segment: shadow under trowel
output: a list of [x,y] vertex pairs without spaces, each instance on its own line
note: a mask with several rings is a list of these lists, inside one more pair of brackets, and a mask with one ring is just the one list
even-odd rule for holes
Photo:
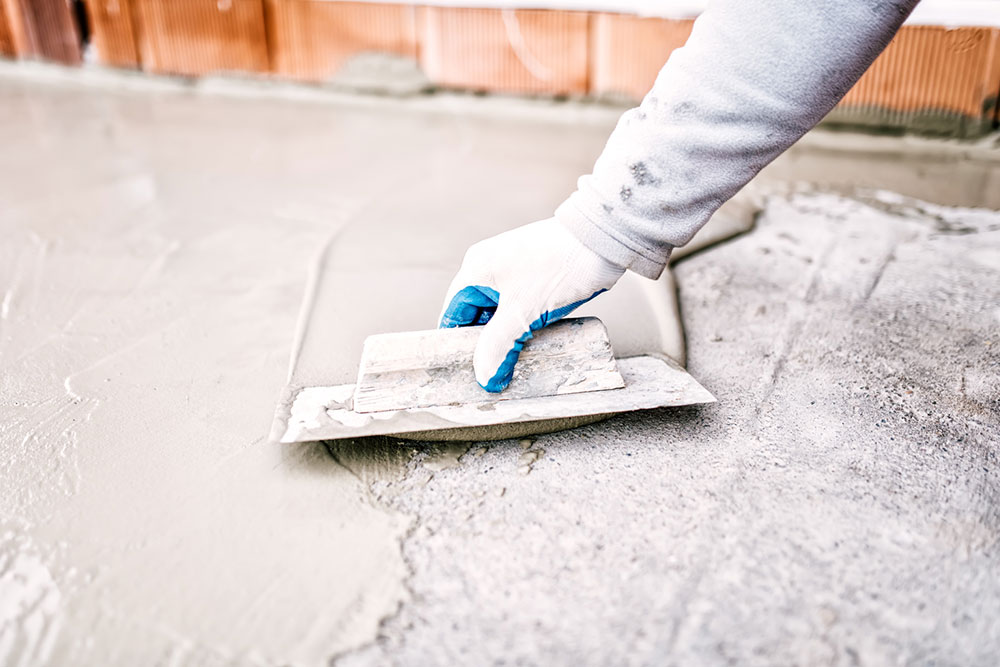
[[417,449],[403,446],[398,438],[382,436],[371,436],[351,439],[273,444],[277,449],[276,467],[280,467],[291,476],[328,476],[345,470],[366,485],[377,479],[390,480],[403,477],[410,458],[416,453]]
[[326,452],[329,457],[348,470],[364,483],[369,484],[376,480],[389,480],[400,479],[404,476],[408,462],[418,450],[413,447],[401,446],[401,441],[397,438],[382,436],[369,437],[341,440],[325,441],[314,443]]

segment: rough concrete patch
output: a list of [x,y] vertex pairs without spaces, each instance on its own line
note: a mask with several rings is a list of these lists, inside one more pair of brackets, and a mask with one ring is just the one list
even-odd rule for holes
[[[891,664],[915,662],[990,666],[1000,646],[1000,587],[994,575],[1000,559],[999,409],[974,397],[1000,394],[997,351],[992,343],[1000,266],[964,261],[971,251],[1000,246],[994,212],[959,213],[957,221],[977,232],[941,234],[933,217],[882,211],[859,201],[821,194],[772,199],[755,232],[678,267],[691,343],[690,367],[722,395],[718,406],[623,416],[593,427],[539,437],[526,449],[516,442],[500,442],[422,485],[415,482],[391,504],[416,516],[418,527],[404,546],[414,599],[383,626],[378,643],[343,657],[343,665],[467,662],[691,664]],[[519,459],[534,449],[544,449],[529,476],[518,475]]]
[[686,245],[674,249],[671,254],[671,264],[675,264],[683,259],[715,245],[750,231],[761,208],[760,195],[754,191],[754,186],[746,188],[735,197],[724,204],[695,235]]
[[10,526],[2,526],[0,530],[0,663],[10,665],[46,664],[51,658],[54,644],[64,620],[60,612],[62,594],[47,565],[43,556],[27,534]]
[[459,459],[469,451],[469,445],[458,443],[448,443],[439,445],[433,448],[423,462],[423,467],[433,472],[439,472],[445,469],[455,467],[459,464]]

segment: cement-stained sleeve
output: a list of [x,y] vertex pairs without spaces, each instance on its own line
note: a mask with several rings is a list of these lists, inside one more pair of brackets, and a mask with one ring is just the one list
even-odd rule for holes
[[816,124],[843,96],[880,53],[915,6],[918,0],[824,0],[815,3],[789,0],[716,1],[698,18],[687,44],[673,53],[641,105],[624,113],[590,175],[581,176],[577,189],[555,213],[583,242],[605,258],[653,279],[663,270],[672,248],[685,244],[720,205],[731,197],[765,166]]

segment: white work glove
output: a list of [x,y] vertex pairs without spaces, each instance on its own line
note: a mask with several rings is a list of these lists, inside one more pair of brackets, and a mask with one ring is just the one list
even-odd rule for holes
[[523,226],[482,241],[469,248],[459,271],[448,290],[439,326],[445,328],[485,324],[474,355],[474,368],[477,381],[487,391],[500,392],[509,384],[523,344],[532,337],[532,333],[565,316],[579,306],[612,287],[624,273],[624,269],[606,260],[585,246],[554,218]]

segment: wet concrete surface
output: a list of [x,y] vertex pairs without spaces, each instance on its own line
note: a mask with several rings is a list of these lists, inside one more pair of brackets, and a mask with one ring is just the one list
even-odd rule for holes
[[[519,441],[415,445],[389,440],[283,447],[264,442],[285,374],[307,267],[333,233],[363,229],[366,210],[392,209],[433,230],[436,219],[469,220],[467,234],[437,240],[460,247],[475,235],[478,216],[509,217],[512,225],[548,215],[599,151],[615,114],[576,106],[458,98],[322,103],[213,95],[172,88],[124,90],[0,77],[0,290],[0,663],[9,664],[389,664],[993,664],[1000,649],[1000,474],[996,457],[1000,433],[1000,213],[945,208],[868,190],[847,197],[780,184],[788,173],[823,174],[823,160],[848,164],[850,142],[880,147],[871,169],[854,168],[855,181],[953,205],[988,205],[999,163],[994,147],[824,134],[812,136],[758,185],[773,190],[755,232],[686,258],[675,267],[688,343],[688,369],[721,400],[716,406],[632,414],[581,429]],[[529,166],[481,181],[475,166],[502,160]],[[451,181],[462,196],[421,200],[421,178],[440,192]],[[965,184],[939,183],[943,165],[956,164]],[[829,185],[842,189],[849,175],[831,166]],[[387,237],[385,252],[406,251]]]

